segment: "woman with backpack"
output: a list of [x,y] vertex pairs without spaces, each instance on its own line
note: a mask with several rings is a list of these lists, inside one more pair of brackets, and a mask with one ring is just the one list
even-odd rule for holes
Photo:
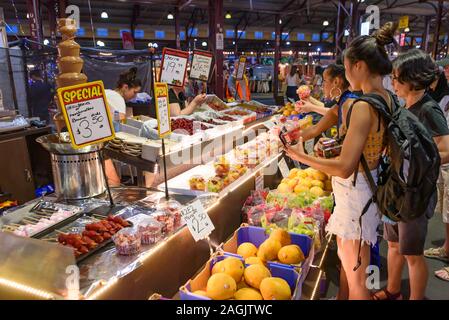
[[[384,237],[388,242],[388,254],[387,258],[388,268],[388,286],[375,294],[373,299],[380,300],[397,300],[403,298],[400,292],[403,266],[407,263],[409,272],[410,284],[410,300],[424,300],[428,276],[427,265],[423,255],[427,232],[428,220],[433,216],[437,201],[436,184],[435,191],[428,204],[426,212],[420,216],[410,221],[395,224],[385,223],[384,228]],[[394,60],[392,78],[395,91],[397,95],[405,100],[405,107],[418,118],[431,135],[438,149],[442,164],[449,163],[449,130],[443,113],[437,102],[427,93],[428,88],[434,81],[436,77],[437,66],[429,55],[418,49],[412,49],[400,55]]]
[[[287,154],[293,159],[333,176],[332,182],[336,205],[327,227],[328,232],[337,236],[338,253],[349,284],[349,300],[371,299],[366,283],[366,271],[370,261],[370,247],[377,242],[377,228],[380,222],[380,216],[376,205],[372,203],[373,194],[369,183],[362,172],[359,174],[361,158],[376,181],[377,171],[386,144],[385,127],[380,115],[370,103],[357,100],[343,116],[347,119],[342,123],[346,132],[340,156],[332,159],[324,159],[311,156],[305,154],[301,138],[297,145],[286,147]],[[392,65],[388,57],[385,46],[394,42],[394,34],[397,27],[392,23],[388,23],[372,36],[360,36],[353,40],[344,55],[344,62],[347,78],[353,90],[360,91],[364,94],[375,94],[385,100],[391,108],[393,97],[382,86],[383,76],[391,73]]]

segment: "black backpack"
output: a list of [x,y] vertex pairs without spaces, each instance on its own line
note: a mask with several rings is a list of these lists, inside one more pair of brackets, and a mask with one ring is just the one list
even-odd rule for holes
[[[381,161],[381,170],[378,181],[377,187],[371,174],[363,154],[360,161],[373,193],[373,197],[367,204],[362,212],[362,217],[372,203],[376,203],[381,213],[394,222],[405,222],[413,220],[421,216],[425,213],[431,198],[436,190],[436,186],[441,161],[437,147],[431,135],[417,117],[406,108],[400,107],[396,97],[390,93],[392,104],[391,112],[387,103],[379,94],[366,94],[357,99],[348,111],[347,122],[348,127],[353,106],[358,101],[365,101],[375,108],[386,126],[387,144],[387,154]],[[358,168],[354,175],[357,176]]]

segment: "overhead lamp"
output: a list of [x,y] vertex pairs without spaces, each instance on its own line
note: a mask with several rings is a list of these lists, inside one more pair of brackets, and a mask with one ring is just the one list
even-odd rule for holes
[[317,51],[320,52],[321,52],[321,48],[317,48]]
[[289,52],[289,55],[292,55],[293,53],[293,51],[291,49]]
[[323,26],[328,26],[329,25],[329,21],[328,20],[324,20],[323,22]]
[[153,43],[153,48],[158,48],[158,44],[157,43]]
[[231,13],[229,12],[231,11],[227,11],[225,15],[225,19],[231,19],[232,17]]
[[270,44],[267,40],[266,44],[269,45]]
[[197,38],[196,39],[195,37],[194,42],[197,42]]
[[104,10],[101,14],[101,18],[104,19],[108,19],[108,13],[105,11]]
[[255,52],[251,51],[250,54],[253,55],[254,53]]
[[350,32],[349,34],[349,30],[346,29],[344,32],[344,36],[349,36]]
[[282,19],[279,19],[279,24],[282,24]]
[[151,42],[149,42],[148,45],[148,47],[153,47],[153,43]]
[[310,43],[308,44],[309,48],[312,44]]
[[30,18],[30,14],[28,12],[26,15],[27,20],[28,19]]
[[105,43],[103,41],[99,40],[98,40],[96,44],[98,45],[96,46],[104,47],[105,45]]
[[404,30],[404,32],[408,33],[409,31],[410,33],[410,28],[408,27],[407,26]]
[[207,42],[203,41],[202,44],[203,47],[206,47],[207,46]]
[[173,14],[170,12],[169,12],[167,16],[168,21],[169,20],[173,20],[174,18]]
[[48,39],[44,39],[43,44],[45,45],[49,45],[49,40]]
[[286,45],[290,45],[291,44],[289,40],[288,42],[287,40]]
[[235,41],[233,41],[232,44],[235,45]]

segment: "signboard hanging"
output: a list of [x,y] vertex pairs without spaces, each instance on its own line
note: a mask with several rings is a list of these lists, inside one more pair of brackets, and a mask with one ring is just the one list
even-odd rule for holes
[[113,129],[112,120],[107,102],[105,96],[103,81],[96,81],[83,84],[60,88],[57,91],[59,101],[66,123],[70,136],[73,148],[81,148],[85,146],[110,140],[114,138],[115,134]]
[[192,79],[199,80],[207,82],[209,80],[212,68],[213,56],[212,52],[198,50],[194,50],[191,65],[190,73],[189,78]]
[[238,80],[242,80],[245,71],[246,61],[246,56],[240,56],[237,70],[236,75],[236,79]]
[[156,82],[154,90],[155,96],[155,100],[156,110],[158,125],[158,134],[160,138],[163,138],[171,133],[171,128],[170,113],[168,93],[168,87],[166,83]]
[[398,28],[400,29],[404,29],[408,27],[409,25],[409,16],[403,16],[399,18],[399,23]]
[[122,37],[123,49],[128,50],[132,50],[136,47],[134,47],[134,41],[131,32],[126,31],[122,31],[121,36]]
[[168,84],[172,86],[183,87],[184,85],[185,78],[189,53],[184,51],[167,48],[163,48],[161,67],[159,77],[159,82],[163,82]]

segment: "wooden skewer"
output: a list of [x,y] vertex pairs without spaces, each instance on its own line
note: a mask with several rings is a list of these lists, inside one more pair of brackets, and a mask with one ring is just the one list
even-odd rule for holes
[[106,217],[105,216],[101,216],[96,214],[91,215],[95,218],[102,220],[106,219]]
[[57,241],[57,238],[43,238],[40,240],[49,241]]

